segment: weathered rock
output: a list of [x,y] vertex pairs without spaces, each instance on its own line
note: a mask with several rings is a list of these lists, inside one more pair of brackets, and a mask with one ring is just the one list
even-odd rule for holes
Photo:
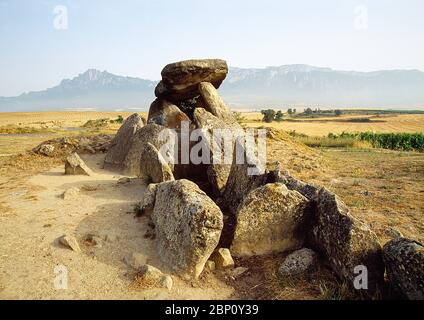
[[199,103],[204,109],[212,114],[227,124],[236,127],[240,127],[235,118],[231,112],[227,107],[215,88],[211,83],[207,82],[201,82],[199,85],[199,91],[201,99]]
[[43,146],[42,144],[38,150],[38,153],[49,157],[53,155],[55,148],[53,145],[49,144],[44,144]]
[[148,124],[137,131],[133,138],[133,142],[129,150],[123,165],[124,169],[124,173],[129,176],[138,176],[140,172],[141,165],[140,164],[141,155],[143,154],[148,143],[150,143],[159,150],[163,143],[159,139],[160,134],[162,130],[166,130],[166,128],[162,126],[156,124]]
[[[196,108],[193,114],[193,119],[196,127],[205,130],[205,137],[209,135],[210,139],[203,139],[202,142],[206,144],[206,149],[210,150],[210,163],[207,167],[207,172],[208,180],[211,186],[213,194],[217,196],[221,195],[225,188],[231,168],[233,151],[234,149],[233,137],[239,134],[233,128],[209,112],[202,108]],[[228,156],[228,161],[225,161],[225,156]],[[229,150],[225,150],[226,147]],[[215,157],[218,160],[214,160]],[[231,142],[226,142],[227,140]]]
[[155,227],[156,236],[159,255],[164,263],[172,270],[184,278],[197,278],[202,271],[206,262],[217,245],[220,237],[223,224],[223,217],[222,213],[215,203],[202,191],[193,182],[186,180],[178,180],[176,181],[164,182],[156,185],[155,190],[155,200],[153,210],[151,217]]
[[148,119],[148,123],[153,123],[164,126],[168,128],[181,128],[181,122],[183,121],[190,122],[190,118],[175,105],[164,99],[157,98],[151,105],[149,111]]
[[303,276],[316,268],[317,261],[317,257],[316,253],[312,250],[307,248],[303,248],[294,252],[287,256],[279,268],[279,273],[283,276]]
[[74,199],[79,195],[80,191],[80,189],[75,187],[73,187],[67,190],[62,194],[62,198],[65,200],[69,200]]
[[157,149],[149,141],[144,149],[140,159],[140,170],[139,177],[147,183],[158,183],[166,181],[170,181],[175,180],[171,169]]
[[308,184],[291,176],[288,171],[282,172],[280,170],[276,170],[271,173],[275,176],[275,182],[277,182],[285,184],[289,190],[293,190],[297,191],[301,194],[307,198],[311,200],[316,198],[318,194],[318,188],[310,184]]
[[93,174],[93,172],[87,166],[77,153],[72,153],[71,155],[67,157],[65,164],[65,174],[68,175],[87,175],[89,176]]
[[234,238],[230,249],[234,256],[246,256],[261,255],[298,249],[302,247],[304,242],[306,233],[305,226],[309,217],[307,209],[308,205],[308,200],[298,192],[289,190],[285,185],[278,183],[270,183],[251,191],[239,206],[236,215],[236,225],[234,233]]
[[68,235],[64,235],[58,239],[59,243],[72,250],[76,252],[80,252],[81,250],[79,245],[78,242],[75,237]]
[[359,266],[364,266],[367,268],[369,292],[373,292],[382,283],[384,271],[384,266],[382,260],[382,249],[374,232],[372,232],[369,226],[352,215],[346,205],[333,193],[322,187],[318,194],[316,211],[311,226],[312,233],[310,236],[311,247],[323,253],[330,263],[331,267],[339,277],[345,280],[352,285],[355,278],[358,274],[355,274],[355,269]]
[[104,160],[104,164],[105,168],[117,168],[122,169],[123,164],[132,144],[133,138],[136,132],[145,125],[145,121],[139,114],[135,113],[125,120],[125,121],[118,131],[111,143],[109,150],[106,155]]
[[383,256],[390,284],[401,294],[406,298],[412,300],[424,300],[424,246],[418,242],[404,238],[399,237],[386,243],[383,249]]
[[221,270],[231,268],[235,267],[234,266],[234,261],[231,255],[231,253],[229,249],[225,248],[221,248],[212,253],[210,259],[215,262],[215,265],[217,269]]
[[[272,181],[270,181],[269,173],[263,165],[254,161],[254,156],[253,154],[254,150],[242,147],[240,141],[236,139],[235,146],[235,150],[233,154],[233,162],[230,171],[225,189],[222,196],[219,200],[220,207],[231,215],[235,218],[238,207],[249,192]],[[237,159],[237,154],[244,154],[244,160],[241,164]]]
[[156,97],[165,98],[175,103],[192,98],[199,95],[198,88],[198,84],[201,82],[209,82],[218,89],[228,73],[228,68],[227,64],[224,60],[214,59],[204,59],[202,60],[188,60],[175,63],[169,64],[162,70],[162,79],[155,89],[155,93]]
[[148,258],[146,255],[139,253],[135,252],[130,255],[125,257],[124,260],[125,263],[129,266],[136,270],[139,269],[148,263]]

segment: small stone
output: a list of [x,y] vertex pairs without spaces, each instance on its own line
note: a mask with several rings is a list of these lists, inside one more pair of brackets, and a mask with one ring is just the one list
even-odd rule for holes
[[209,270],[210,271],[214,271],[216,268],[215,262],[211,260],[208,260],[205,265],[205,269]]
[[142,267],[147,264],[148,260],[147,256],[146,256],[143,254],[134,252],[130,255],[124,258],[124,262],[129,266],[136,270]]
[[239,277],[248,271],[248,268],[242,267],[238,267],[232,270],[229,270],[228,274],[232,277],[234,278],[238,278]]
[[63,235],[63,236],[59,238],[59,243],[60,243],[65,246],[76,252],[80,252],[81,250],[79,246],[78,242],[75,237],[67,235]]
[[312,250],[307,248],[303,248],[294,252],[287,256],[281,265],[279,269],[279,273],[284,276],[296,276],[305,274],[315,268],[317,261],[317,257],[316,253]]
[[212,254],[211,258],[215,263],[217,269],[221,270],[234,267],[234,261],[232,257],[229,249],[225,248],[221,248],[217,250]]
[[65,200],[68,200],[76,198],[79,194],[80,193],[80,189],[76,188],[77,187],[73,187],[67,190],[62,194],[62,198]]
[[140,268],[140,275],[144,281],[154,284],[160,282],[163,276],[163,273],[158,269],[150,265],[146,264]]
[[73,153],[66,159],[65,166],[65,174],[68,175],[87,175],[89,176],[93,174],[93,172],[87,166],[77,153]]
[[167,275],[163,275],[160,281],[160,285],[165,288],[169,290],[169,291],[172,290],[173,285],[173,281],[171,276]]
[[39,148],[38,153],[47,156],[52,156],[53,152],[54,152],[55,148],[53,145],[47,144],[45,145],[43,145]]
[[117,182],[117,184],[121,184],[121,185],[130,183],[131,181],[131,179],[127,177],[124,177],[120,178]]

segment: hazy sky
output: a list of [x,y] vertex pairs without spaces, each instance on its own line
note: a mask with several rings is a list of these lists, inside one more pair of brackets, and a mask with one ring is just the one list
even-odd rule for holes
[[[231,66],[246,67],[260,67],[298,63],[347,70],[369,71],[383,69],[424,69],[424,0],[365,0],[361,1],[339,0],[304,1],[260,0],[255,1],[243,0],[178,0],[138,0],[103,1],[85,0],[60,1],[22,0],[0,0],[0,96],[16,95],[26,91],[40,90],[56,85],[64,78],[71,78],[91,67],[119,74],[159,80],[162,67],[170,62],[192,58],[220,57],[227,60]],[[67,29],[63,7],[55,6],[65,6],[67,13]]]

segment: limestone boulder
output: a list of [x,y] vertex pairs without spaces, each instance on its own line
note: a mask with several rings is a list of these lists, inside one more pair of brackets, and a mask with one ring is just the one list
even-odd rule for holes
[[190,118],[175,105],[168,101],[164,99],[157,98],[151,105],[149,110],[148,119],[148,123],[153,123],[164,126],[168,128],[181,128],[181,122],[183,121],[190,122]]
[[[227,183],[221,197],[218,201],[221,208],[231,216],[235,218],[238,207],[249,192],[268,183],[269,182],[274,182],[270,180],[270,174],[262,164],[254,160],[253,154],[254,150],[241,146],[240,141],[236,140],[234,148],[233,161],[228,178]],[[236,154],[241,154],[243,161],[238,161],[237,159],[238,155]]]
[[174,272],[180,276],[187,279],[197,278],[203,270],[206,263],[218,244],[223,226],[223,215],[218,206],[194,183],[188,180],[177,180],[158,184],[150,191],[156,194],[151,217],[155,229],[158,252],[163,262]]
[[159,137],[162,131],[168,129],[163,126],[151,123],[138,130],[134,136],[133,141],[128,152],[123,164],[123,170],[125,175],[130,176],[137,176],[140,174],[141,162],[141,157],[144,152],[147,145],[149,143],[159,150],[161,146],[166,142],[164,141],[160,141]]
[[236,223],[233,240],[230,249],[234,256],[251,256],[275,253],[295,250],[300,248],[304,245],[306,231],[305,226],[308,219],[308,200],[298,192],[289,190],[285,185],[278,183],[269,183],[250,192],[238,207],[236,214]]
[[324,254],[336,274],[342,279],[353,286],[355,277],[358,275],[357,268],[366,267],[368,278],[368,286],[369,292],[373,292],[383,282],[384,267],[382,259],[382,249],[375,234],[367,224],[353,216],[348,207],[340,200],[338,196],[323,187],[318,193],[315,211],[312,219],[310,241],[312,247]]
[[[205,136],[208,135],[209,139],[204,139],[203,143],[207,144],[206,148],[209,152],[210,159],[210,163],[207,167],[207,176],[213,193],[216,197],[221,195],[225,188],[231,168],[233,151],[234,148],[233,137],[237,135],[237,131],[230,127],[224,122],[209,112],[202,108],[196,108],[193,115],[193,119],[196,127],[205,131]],[[225,161],[226,155],[229,160]],[[220,134],[217,135],[218,130]]]
[[146,184],[153,183],[158,183],[166,181],[170,181],[174,180],[173,172],[171,168],[159,152],[154,145],[148,142],[144,148],[144,150],[141,155],[140,162],[140,171],[139,176]]
[[404,297],[411,300],[424,300],[424,247],[422,244],[415,241],[400,237],[399,237],[386,243],[383,249],[383,257],[385,264],[389,281],[393,288]]
[[200,99],[199,104],[206,110],[222,121],[231,126],[240,127],[232,113],[227,107],[214,86],[209,82],[201,82],[198,89],[200,94]]
[[177,103],[195,97],[199,95],[198,86],[199,82],[209,82],[216,88],[218,88],[226,77],[228,71],[228,67],[226,61],[218,59],[203,59],[201,60],[187,60],[169,64],[161,71],[162,79],[155,89],[155,95],[160,98],[164,98],[174,103]]
[[85,175],[89,176],[94,174],[92,171],[79,156],[77,153],[72,153],[72,154],[68,156],[65,162],[65,174],[68,175]]
[[283,172],[279,170],[273,172],[275,178],[275,182],[277,182],[285,184],[289,190],[293,190],[297,191],[310,200],[315,200],[319,192],[318,188],[312,185],[297,179],[290,175],[288,171]]
[[111,142],[109,149],[105,157],[104,162],[104,168],[117,168],[122,169],[123,164],[132,144],[133,138],[137,131],[145,125],[145,121],[139,114],[135,113],[126,119]]

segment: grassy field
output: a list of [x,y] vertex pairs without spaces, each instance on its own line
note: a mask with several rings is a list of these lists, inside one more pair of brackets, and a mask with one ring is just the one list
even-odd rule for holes
[[[326,136],[330,133],[339,134],[343,132],[364,132],[368,131],[385,133],[398,132],[414,133],[417,132],[424,132],[424,114],[401,114],[397,115],[381,115],[377,117],[373,115],[343,115],[337,118],[333,117],[313,119],[297,119],[294,121],[287,121],[267,123],[266,126],[286,131],[293,131],[311,136]],[[241,115],[244,119],[240,122],[249,127],[259,127],[265,125],[262,121],[262,115],[258,112],[252,112],[250,113],[242,113]],[[354,119],[370,119],[366,122],[356,122],[351,120]]]

